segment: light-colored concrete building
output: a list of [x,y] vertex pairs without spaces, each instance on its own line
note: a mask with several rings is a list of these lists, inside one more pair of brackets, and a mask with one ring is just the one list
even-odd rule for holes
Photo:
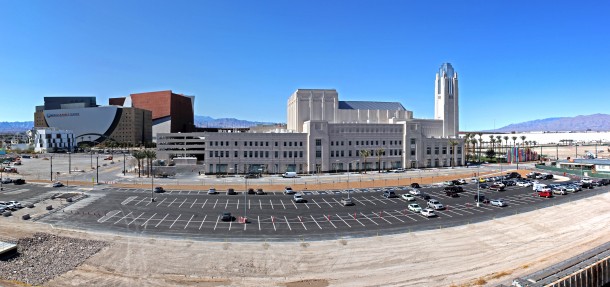
[[456,136],[459,131],[457,75],[450,64],[443,64],[436,76],[435,101],[435,119],[417,119],[399,102],[359,101],[340,101],[338,93],[335,89],[299,89],[289,97],[287,107],[287,129],[273,129],[266,132],[223,130],[216,132],[158,134],[157,153],[159,158],[167,158],[196,156],[207,173],[245,173],[250,172],[281,173],[292,170],[301,173],[366,170],[383,170],[399,168],[437,167],[464,165],[464,141]]
[[62,130],[54,128],[40,128],[34,130],[33,138],[34,151],[38,153],[44,153],[61,151],[68,152],[72,152],[75,147],[74,135],[72,131],[68,130]]

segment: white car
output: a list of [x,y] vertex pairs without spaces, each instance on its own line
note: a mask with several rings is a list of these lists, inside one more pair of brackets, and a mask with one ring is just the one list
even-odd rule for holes
[[298,203],[305,202],[305,200],[301,194],[294,194],[293,198],[294,202]]
[[436,210],[440,210],[445,208],[444,207],[438,200],[434,199],[429,199],[427,203],[427,206]]
[[502,187],[506,187],[507,186],[503,183],[499,181],[495,182],[492,184],[497,185]]
[[522,187],[527,187],[532,186],[532,183],[530,182],[520,181],[519,183],[518,181],[516,185]]
[[218,194],[218,193],[215,188],[210,188],[207,193],[208,194]]
[[504,199],[495,199],[490,201],[490,204],[494,206],[502,207],[506,206],[506,203],[502,200]]
[[422,193],[417,189],[412,189],[408,192],[412,195],[419,195]]
[[20,202],[16,201],[9,201],[8,204],[11,205],[11,204],[17,208],[23,208],[23,207]]
[[582,178],[581,182],[584,183],[592,183],[593,181],[591,178],[585,177],[583,178]]
[[295,191],[290,187],[286,187],[284,191],[284,194],[288,195],[295,194]]
[[62,187],[64,186],[63,183],[59,182],[54,182],[56,183],[53,183],[52,187],[56,188],[58,187]]
[[401,198],[407,201],[415,201],[416,199],[413,195],[409,194],[403,194],[402,193]]
[[426,209],[421,210],[421,214],[424,216],[428,217],[432,217],[436,216],[436,215],[433,209],[429,208],[424,208]]
[[408,205],[408,209],[413,212],[421,212],[422,209],[417,203],[413,203]]

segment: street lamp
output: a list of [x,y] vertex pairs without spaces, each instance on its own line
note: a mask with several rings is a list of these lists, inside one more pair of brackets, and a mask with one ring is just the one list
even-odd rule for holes
[[477,165],[477,207],[480,207],[480,165],[481,164]]
[[50,156],[50,180],[52,183],[53,179],[53,171],[52,166],[53,168],[52,162],[53,164],[52,160],[53,162],[53,156]]
[[151,178],[151,202],[152,202],[156,201],[154,199],[154,165],[152,165],[151,168],[152,175]]
[[123,151],[123,156],[124,158],[123,162],[124,164],[123,173],[124,177],[126,173],[126,155]]
[[96,158],[96,183],[99,184],[99,154]]
[[559,144],[557,142],[556,147],[556,162],[560,161],[559,160],[558,155],[558,148]]

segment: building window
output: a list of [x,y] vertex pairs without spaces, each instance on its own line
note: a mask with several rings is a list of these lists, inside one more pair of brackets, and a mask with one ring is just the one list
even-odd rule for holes
[[410,151],[411,156],[415,156],[416,151],[414,150],[416,149],[411,149],[411,153]]
[[431,155],[431,147],[427,147],[426,149],[426,153],[427,155]]
[[440,148],[439,147],[435,147],[435,155],[438,155],[440,150]]
[[278,142],[277,141],[273,144],[277,147],[278,146]]
[[283,151],[283,157],[286,158],[287,158],[287,151]]
[[234,157],[237,158],[238,156],[238,151],[234,151]]
[[442,150],[442,154],[447,154],[447,147],[443,147]]
[[348,141],[348,145],[351,146],[352,144],[352,142],[350,141]]
[[265,158],[269,158],[269,151],[265,151]]
[[321,158],[321,150],[316,150],[316,154],[315,152],[316,158]]
[[457,147],[457,154],[461,154],[462,152],[462,151],[461,147]]
[[303,158],[303,151],[299,151],[299,157],[302,158]]
[[330,157],[334,157],[334,150],[331,150],[330,155]]
[[243,152],[243,157],[246,158],[248,157],[248,152],[246,151]]
[[316,147],[317,146],[321,146],[322,144],[321,139],[316,139],[315,142]]
[[411,145],[415,145],[416,143],[416,139],[415,138],[411,138],[410,141]]
[[275,151],[274,153],[274,157],[277,158],[279,158],[279,151]]

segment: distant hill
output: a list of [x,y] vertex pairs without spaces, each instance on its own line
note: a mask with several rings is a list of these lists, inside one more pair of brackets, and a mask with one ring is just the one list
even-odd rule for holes
[[491,130],[488,132],[513,132],[550,131],[610,131],[610,114],[594,114],[592,115],[583,115],[572,117],[559,117],[536,120],[513,124],[495,130]]
[[0,133],[13,133],[24,132],[28,130],[32,129],[34,124],[33,121],[25,121],[23,122],[0,122]]
[[202,116],[196,115],[194,119],[195,123],[195,126],[200,127],[223,128],[246,128],[263,124],[275,124],[270,122],[262,122],[243,120],[232,118],[221,118],[215,119],[211,117],[206,116]]

